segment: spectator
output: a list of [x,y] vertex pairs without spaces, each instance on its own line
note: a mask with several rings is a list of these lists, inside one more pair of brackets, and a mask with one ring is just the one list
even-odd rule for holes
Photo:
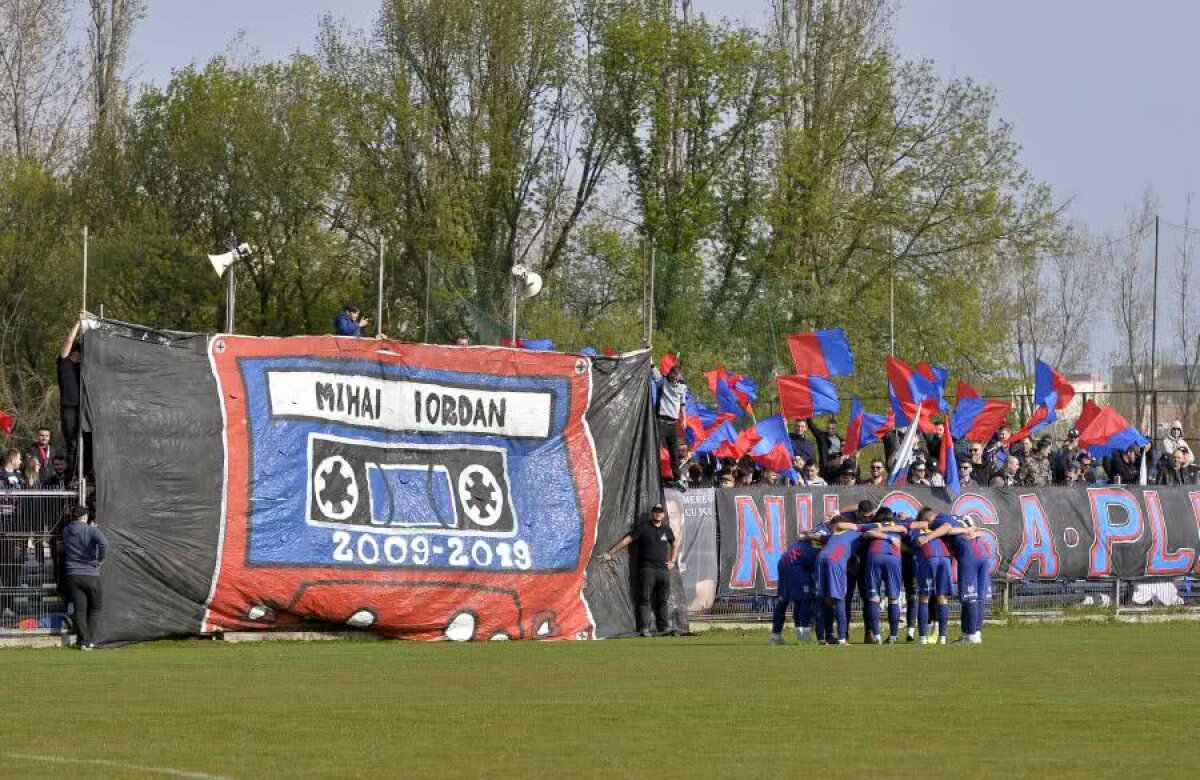
[[1077,461],[1079,450],[1078,441],[1080,434],[1077,429],[1073,428],[1068,431],[1065,444],[1051,455],[1052,477],[1054,484],[1065,484],[1067,465],[1073,461]]
[[851,465],[847,463],[842,468],[837,481],[839,485],[846,486],[853,486],[857,484],[858,478],[857,470]]
[[1141,449],[1135,446],[1130,446],[1111,460],[1110,469],[1113,484],[1136,485],[1141,482]]
[[984,458],[984,449],[982,444],[978,442],[970,442],[968,450],[968,456],[966,461],[960,465],[960,477],[961,475],[961,466],[965,465],[970,467],[972,480],[976,485],[986,485],[989,480],[991,468]]
[[1108,484],[1108,475],[1100,465],[1085,449],[1079,453],[1079,460],[1082,478],[1090,485],[1104,485]]
[[1182,448],[1187,452],[1188,457],[1186,465],[1194,465],[1195,458],[1183,437],[1183,429],[1180,421],[1176,420],[1172,424],[1166,437],[1163,439],[1162,448],[1165,458],[1170,458],[1177,449]]
[[32,456],[38,461],[40,473],[38,483],[48,478],[53,472],[52,466],[54,458],[59,455],[59,450],[51,444],[51,431],[47,428],[40,428],[37,432],[37,439],[26,452],[27,457]]
[[958,465],[959,473],[959,487],[963,490],[970,488],[972,489],[978,487],[979,483],[974,479],[974,469],[971,463],[967,462],[963,462]]
[[28,487],[25,477],[21,469],[22,463],[20,450],[12,448],[5,451],[0,466],[0,490],[22,490]]
[[1050,485],[1052,471],[1050,461],[1050,454],[1053,445],[1050,436],[1042,436],[1037,442],[1035,450],[1029,454],[1020,472],[1019,480],[1022,486],[1029,487],[1044,487]]
[[735,474],[737,485],[743,487],[752,485],[754,480],[754,473],[752,469],[739,466]]
[[825,461],[820,471],[823,478],[827,483],[831,484],[836,483],[839,479],[844,466],[846,465],[840,449],[829,451]]
[[1067,463],[1063,485],[1071,487],[1087,486],[1087,481],[1083,474],[1080,463],[1076,459]]
[[925,460],[917,459],[911,466],[909,472],[908,485],[918,485],[932,487],[932,483],[928,476],[928,468]]
[[869,469],[869,476],[861,484],[881,486],[886,485],[888,476],[884,462],[880,458],[875,458],[870,462]]
[[1005,460],[1003,468],[993,475],[989,482],[989,487],[1008,487],[1017,486],[1021,484],[1018,476],[1021,465],[1020,460],[1017,456],[1010,456]]
[[63,343],[57,363],[57,374],[60,402],[60,417],[62,434],[67,456],[69,473],[75,473],[78,466],[78,445],[80,429],[80,405],[82,345],[77,338],[85,312],[80,312],[80,318],[72,327]]
[[361,337],[363,334],[362,330],[369,324],[369,319],[363,316],[360,308],[357,304],[349,303],[334,317],[333,324],[334,335]]
[[793,431],[789,436],[794,454],[802,457],[806,465],[818,460],[818,452],[815,442],[809,435],[809,430],[807,422],[803,420],[795,420]]
[[937,468],[940,461],[940,455],[942,447],[942,443],[945,432],[945,423],[943,418],[939,417],[932,418],[932,423],[934,430],[932,433],[922,433],[921,437],[925,446],[931,468]]
[[68,481],[67,465],[65,456],[60,454],[53,457],[50,474],[41,483],[39,487],[44,490],[66,490]]
[[815,461],[806,463],[804,475],[804,484],[810,486],[827,486],[828,483],[821,477],[817,463]]
[[732,488],[736,486],[734,473],[729,472],[723,472],[718,479],[718,487],[725,489]]
[[768,486],[775,486],[779,485],[780,481],[779,475],[774,471],[768,469],[763,471],[762,480],[762,484]]
[[1186,446],[1176,446],[1171,456],[1171,460],[1169,465],[1159,470],[1156,480],[1156,484],[1163,485],[1197,485],[1197,470],[1195,466],[1189,465],[1188,460],[1190,453]]
[[78,507],[73,512],[73,521],[63,529],[64,567],[67,595],[73,607],[78,647],[83,650],[94,649],[92,632],[96,618],[102,607],[100,568],[106,553],[107,541],[102,531],[88,523],[88,513],[86,507]]
[[23,461],[21,471],[27,489],[38,489],[42,481],[40,464],[36,456],[30,454],[26,454]]
[[828,469],[831,455],[835,452],[841,453],[842,441],[837,433],[836,420],[832,415],[827,422],[825,430],[821,431],[815,421],[811,418],[806,421],[806,428],[810,432],[816,446],[816,458],[821,467],[822,473],[825,479],[831,482],[835,480],[840,468],[830,473]]
[[656,366],[652,370],[652,377],[657,389],[656,410],[659,439],[667,448],[668,453],[672,453],[671,464],[672,477],[675,487],[684,491],[688,487],[681,477],[681,463],[677,455],[682,441],[680,427],[689,391],[682,377],[680,364],[672,365],[665,378]]

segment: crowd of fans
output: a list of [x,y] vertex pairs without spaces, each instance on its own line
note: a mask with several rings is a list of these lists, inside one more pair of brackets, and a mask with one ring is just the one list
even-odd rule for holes
[[[1143,449],[1134,446],[1109,458],[1096,458],[1078,445],[1079,431],[1072,428],[1061,442],[1046,435],[1009,444],[1013,429],[1004,424],[988,443],[961,441],[954,444],[960,488],[997,487],[1093,486],[1115,484],[1136,485],[1141,483],[1144,457],[1147,484],[1170,485],[1200,485],[1200,471],[1179,422],[1175,422],[1160,446]],[[738,460],[707,455],[694,456],[685,443],[675,445],[678,475],[663,468],[663,480],[681,481],[683,487],[729,487],[759,484],[791,484],[817,486],[887,485],[905,430],[891,430],[882,439],[884,456],[871,458],[845,454],[835,419],[829,418],[823,426],[812,419],[795,421],[789,436],[794,454],[792,478],[760,467],[748,455]],[[945,486],[940,460],[945,422],[935,418],[933,433],[918,435],[913,458],[905,476],[909,485]]]

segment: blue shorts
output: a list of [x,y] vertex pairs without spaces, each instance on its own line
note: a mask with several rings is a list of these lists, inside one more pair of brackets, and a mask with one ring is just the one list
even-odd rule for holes
[[921,596],[948,596],[952,594],[951,559],[943,557],[924,558],[920,557],[918,561],[918,572],[919,592]]
[[980,558],[973,556],[964,556],[957,559],[958,569],[958,594],[961,601],[983,601],[988,597],[990,585],[989,580],[990,561],[985,558]]
[[847,587],[847,575],[846,566],[828,559],[819,559],[817,566],[817,592],[821,598],[837,600],[845,600]]
[[901,562],[899,556],[878,555],[869,557],[867,561],[865,597],[870,600],[878,599],[884,593],[888,599],[898,599],[901,591],[902,573]]
[[781,563],[778,568],[778,577],[777,594],[778,598],[791,601],[809,600],[815,596],[816,589],[815,572],[811,566],[793,564],[787,565]]

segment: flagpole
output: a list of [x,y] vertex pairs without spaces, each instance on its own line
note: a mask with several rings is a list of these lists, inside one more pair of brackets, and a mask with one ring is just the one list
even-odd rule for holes
[[1155,220],[1154,257],[1153,276],[1152,327],[1151,362],[1151,373],[1150,378],[1152,407],[1151,412],[1151,441],[1158,435],[1158,401],[1156,388],[1157,358],[1156,350],[1157,336],[1158,277],[1159,269],[1159,217],[1156,213]]
[[[77,420],[76,467],[77,486],[78,490],[77,503],[81,506],[85,505],[87,496],[86,480],[83,472],[84,452],[84,442],[82,426],[82,419]],[[85,223],[83,230],[81,314],[87,312],[88,258],[89,230]],[[83,394],[82,366],[80,367],[80,378],[79,397],[82,402]],[[82,338],[82,326],[78,338]],[[80,412],[84,408],[81,403]]]
[[376,313],[377,313],[376,332],[377,337],[382,337],[383,305],[383,289],[384,267],[384,249],[385,239],[381,234],[379,237],[378,258],[377,306]]

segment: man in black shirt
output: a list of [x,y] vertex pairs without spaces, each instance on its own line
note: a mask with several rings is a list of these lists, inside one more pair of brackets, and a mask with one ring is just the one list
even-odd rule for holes
[[602,556],[607,563],[615,553],[636,542],[641,585],[638,611],[643,636],[651,636],[651,620],[650,609],[652,604],[656,627],[659,634],[668,631],[668,597],[670,586],[669,571],[675,567],[678,551],[675,534],[666,522],[665,508],[657,503],[650,511],[649,519],[640,523]]

